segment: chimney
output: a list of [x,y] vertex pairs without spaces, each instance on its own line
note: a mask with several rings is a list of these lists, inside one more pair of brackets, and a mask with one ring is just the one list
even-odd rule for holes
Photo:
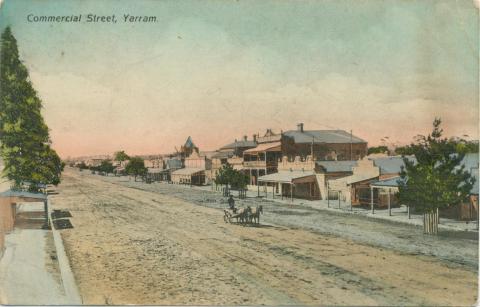
[[246,141],[247,141],[247,137],[248,136],[244,135],[243,140]]
[[253,134],[253,141],[256,142],[257,140],[257,135],[255,134]]
[[299,123],[298,125],[297,123],[297,131],[302,132],[304,132],[304,125],[303,123]]

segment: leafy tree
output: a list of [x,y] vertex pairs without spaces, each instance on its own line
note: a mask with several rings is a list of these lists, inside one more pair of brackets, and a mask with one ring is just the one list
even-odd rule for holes
[[42,104],[29,79],[28,71],[24,64],[20,61],[17,42],[8,26],[1,35],[0,84],[0,150],[5,166],[2,175],[13,181],[14,187],[19,189],[27,184],[30,191],[38,191],[41,184],[58,184],[64,165],[55,151],[51,148],[48,128],[41,114]]
[[407,205],[412,206],[424,214],[424,231],[427,233],[436,233],[438,228],[438,208],[443,208],[461,203],[465,201],[475,181],[475,180],[461,163],[464,157],[464,153],[457,152],[457,143],[442,137],[443,130],[440,128],[441,120],[436,118],[433,123],[433,130],[430,135],[417,137],[417,143],[411,144],[408,148],[412,151],[416,158],[416,162],[410,160],[404,156],[403,160],[405,165],[401,173],[401,180],[399,180],[399,198],[401,202]]
[[247,175],[239,171],[234,169],[229,163],[227,163],[221,167],[214,181],[216,184],[229,186],[234,189],[245,189],[249,181],[249,179]]
[[478,153],[479,151],[479,145],[478,141],[469,141],[459,138],[451,138],[450,141],[455,143],[456,145],[456,150],[457,152],[466,154],[469,153]]
[[387,146],[379,146],[375,147],[369,147],[367,153],[368,155],[378,153],[388,153],[389,151]]
[[76,166],[81,170],[88,169],[88,167],[83,161]]
[[123,162],[131,159],[130,158],[126,153],[124,153],[126,152],[122,150],[114,153],[114,161]]
[[113,172],[115,168],[112,163],[108,160],[103,160],[100,165],[99,165],[97,169],[98,171],[106,174],[113,173]]
[[135,177],[135,181],[137,180],[137,176],[143,176],[146,174],[147,170],[145,166],[144,161],[142,158],[138,157],[132,157],[127,165],[126,164],[125,170],[128,175],[132,175]]
[[395,148],[395,152],[397,155],[401,155],[405,156],[409,155],[413,155],[415,151],[415,144],[410,144],[412,145],[400,146]]

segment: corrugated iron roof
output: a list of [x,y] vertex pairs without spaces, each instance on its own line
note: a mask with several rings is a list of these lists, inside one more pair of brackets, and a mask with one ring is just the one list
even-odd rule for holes
[[352,172],[352,167],[356,166],[357,165],[357,161],[353,161],[347,160],[349,161],[316,161],[316,164],[321,167],[327,172]]
[[[401,167],[404,166],[404,162],[402,157],[400,156],[393,156],[389,157],[382,157],[369,159],[372,160],[375,166],[379,167],[380,171],[380,174],[391,174],[400,173],[401,171]],[[416,158],[413,156],[407,156],[406,158],[415,163],[416,163]]]
[[281,143],[279,142],[273,142],[271,143],[267,143],[261,144],[254,148],[244,151],[244,153],[256,153],[266,151],[281,151]]
[[17,197],[32,198],[42,200],[46,200],[48,196],[42,193],[35,193],[23,191],[19,191],[8,189],[10,190],[5,191],[0,193],[0,197]]
[[243,140],[239,141],[238,141],[225,145],[219,149],[228,149],[245,148],[253,148],[257,146],[257,143],[252,140],[246,140],[248,141]]
[[216,153],[211,157],[214,159],[226,159],[234,156],[234,154],[233,150],[229,151],[220,151]]
[[355,174],[344,178],[346,182],[347,186],[348,185],[360,182],[374,179],[378,177],[378,175],[368,174]]
[[356,136],[352,136],[347,132],[343,130],[304,130],[303,132],[298,130],[291,130],[283,133],[287,136],[293,138],[295,143],[306,143],[310,144],[314,141],[314,144],[321,143],[367,143],[366,141]]
[[376,187],[398,187],[399,185],[399,181],[403,181],[404,180],[400,178],[402,177],[394,177],[392,178],[384,180],[381,180],[371,183],[371,186]]

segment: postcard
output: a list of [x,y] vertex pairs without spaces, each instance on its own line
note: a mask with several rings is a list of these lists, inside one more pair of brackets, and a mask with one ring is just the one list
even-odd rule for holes
[[465,0],[225,0],[136,0],[2,0],[0,4],[0,301],[1,305],[217,305],[374,306],[470,306],[478,303],[479,163],[479,1]]

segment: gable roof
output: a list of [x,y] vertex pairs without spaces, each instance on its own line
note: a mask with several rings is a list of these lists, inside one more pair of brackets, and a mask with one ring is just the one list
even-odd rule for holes
[[346,161],[316,161],[316,164],[324,169],[327,173],[336,172],[352,172],[352,167],[353,167],[357,165],[357,161],[348,160]]
[[192,148],[196,147],[191,138],[191,136],[188,136],[188,137],[185,143],[184,147],[191,148]]
[[311,144],[313,140],[315,144],[328,143],[367,143],[366,141],[347,132],[343,130],[306,130],[302,131],[294,130],[284,132],[284,135],[294,138],[294,142],[298,144],[305,143]]
[[[389,174],[400,173],[401,171],[401,167],[405,165],[401,156],[392,156],[388,157],[382,157],[369,159],[372,160],[375,166],[379,167],[380,170],[380,174]],[[416,163],[416,158],[413,156],[407,156],[406,158],[415,163]]]

